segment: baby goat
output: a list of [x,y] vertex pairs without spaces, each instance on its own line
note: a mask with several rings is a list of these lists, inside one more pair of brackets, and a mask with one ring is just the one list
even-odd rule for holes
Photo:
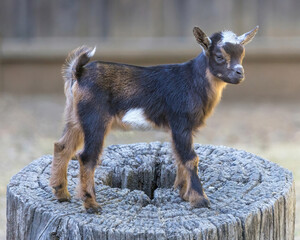
[[195,207],[209,207],[210,203],[204,191],[198,176],[198,165],[199,159],[193,148],[193,135],[204,123],[220,99],[223,90],[227,83],[237,84],[243,81],[244,75],[242,64],[245,52],[244,46],[253,39],[259,27],[237,37],[233,32],[229,31],[218,32],[209,37],[196,26],[193,31],[195,37],[203,50],[199,56],[185,63],[144,67],[115,63],[96,61],[88,63],[96,50],[84,46],[76,49],[69,55],[63,67],[64,88],[66,97],[65,118],[66,123],[62,138],[54,144],[54,156],[50,181],[56,198],[60,201],[66,201],[70,199],[70,195],[67,189],[67,168],[69,160],[83,143],[84,147],[78,157],[80,165],[80,180],[78,192],[88,213],[96,213],[101,212],[101,207],[96,201],[94,183],[94,173],[97,162],[102,150],[105,136],[109,131],[112,123],[116,120],[125,124],[143,128],[158,127],[170,129],[172,137],[177,166],[177,173],[174,187],[179,188],[181,197]]

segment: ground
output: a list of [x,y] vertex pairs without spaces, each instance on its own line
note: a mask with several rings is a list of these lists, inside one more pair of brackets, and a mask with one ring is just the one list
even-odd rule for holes
[[[245,150],[261,156],[291,170],[294,174],[296,185],[297,205],[300,201],[300,147],[300,117],[299,104],[292,102],[229,102],[223,101],[215,111],[214,115],[208,119],[207,126],[200,130],[195,137],[195,142],[205,144],[224,145]],[[5,239],[5,224],[6,186],[12,176],[33,160],[44,154],[52,154],[54,141],[58,139],[62,130],[62,114],[64,106],[64,98],[60,96],[25,96],[1,95],[0,100],[0,114],[1,118],[0,131],[0,150],[2,157],[0,164],[0,239]],[[112,131],[107,137],[106,146],[112,144],[158,141],[170,141],[169,133],[161,132]],[[296,214],[296,239],[300,238],[300,222],[298,210]]]

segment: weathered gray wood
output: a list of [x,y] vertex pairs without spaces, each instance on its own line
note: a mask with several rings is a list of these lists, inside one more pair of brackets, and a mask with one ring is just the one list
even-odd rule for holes
[[[88,214],[84,212],[79,199],[72,198],[71,202],[59,203],[55,200],[48,185],[52,156],[45,156],[33,162],[12,178],[7,189],[7,239],[14,239],[193,239],[281,239],[294,239],[295,203],[295,192],[292,174],[287,170],[282,168],[275,164],[249,153],[225,147],[195,145],[196,151],[200,158],[199,171],[207,194],[211,201],[211,209],[192,209],[188,203],[181,200],[177,192],[171,188],[175,177],[175,168],[170,145],[166,143],[139,144],[110,146],[105,150],[101,167],[97,168],[95,176],[97,200],[103,207],[103,213],[99,215]],[[72,160],[68,170],[69,191],[74,197],[78,171],[78,161]]]

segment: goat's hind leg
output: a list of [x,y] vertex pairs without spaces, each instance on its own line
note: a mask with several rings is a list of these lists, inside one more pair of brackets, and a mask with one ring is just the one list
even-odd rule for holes
[[[95,170],[101,151],[102,151],[104,138],[107,131],[107,125],[100,128],[92,129],[95,125],[94,124],[87,129],[86,127],[84,131],[85,139],[84,144],[84,148],[83,152],[79,155],[80,169],[80,182],[78,188],[78,196],[83,200],[83,204],[85,208],[88,213],[101,213],[101,206],[97,203],[96,199],[94,177]],[[102,124],[100,121],[98,125]]]
[[104,139],[106,134],[110,128],[112,117],[103,109],[105,108],[102,104],[102,109],[99,109],[100,103],[98,107],[90,103],[79,105],[78,112],[84,135],[84,148],[82,152],[78,156],[80,164],[80,180],[79,185],[77,190],[78,196],[83,200],[83,204],[85,208],[88,213],[101,213],[101,207],[96,201],[95,187],[94,180],[94,174],[97,163],[103,148]]
[[70,123],[67,123],[62,137],[58,142],[54,143],[54,157],[52,163],[50,182],[50,186],[52,187],[55,197],[60,201],[66,201],[70,200],[70,195],[67,188],[67,169],[69,161],[76,151],[81,144],[83,139],[82,134],[80,127]]

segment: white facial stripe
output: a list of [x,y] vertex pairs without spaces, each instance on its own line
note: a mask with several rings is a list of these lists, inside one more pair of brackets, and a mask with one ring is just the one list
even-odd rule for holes
[[137,128],[141,128],[145,129],[152,128],[151,124],[146,119],[144,114],[144,110],[141,108],[133,108],[135,109],[130,109],[130,110],[126,112],[127,113],[123,116],[122,121],[123,122],[132,126],[133,127]]
[[238,68],[242,68],[244,67],[240,64],[236,64],[235,66],[234,64],[234,69]]
[[239,44],[240,42],[238,38],[235,33],[234,33],[230,31],[223,31],[222,33],[222,37],[221,44],[223,45],[227,42],[234,44]]

